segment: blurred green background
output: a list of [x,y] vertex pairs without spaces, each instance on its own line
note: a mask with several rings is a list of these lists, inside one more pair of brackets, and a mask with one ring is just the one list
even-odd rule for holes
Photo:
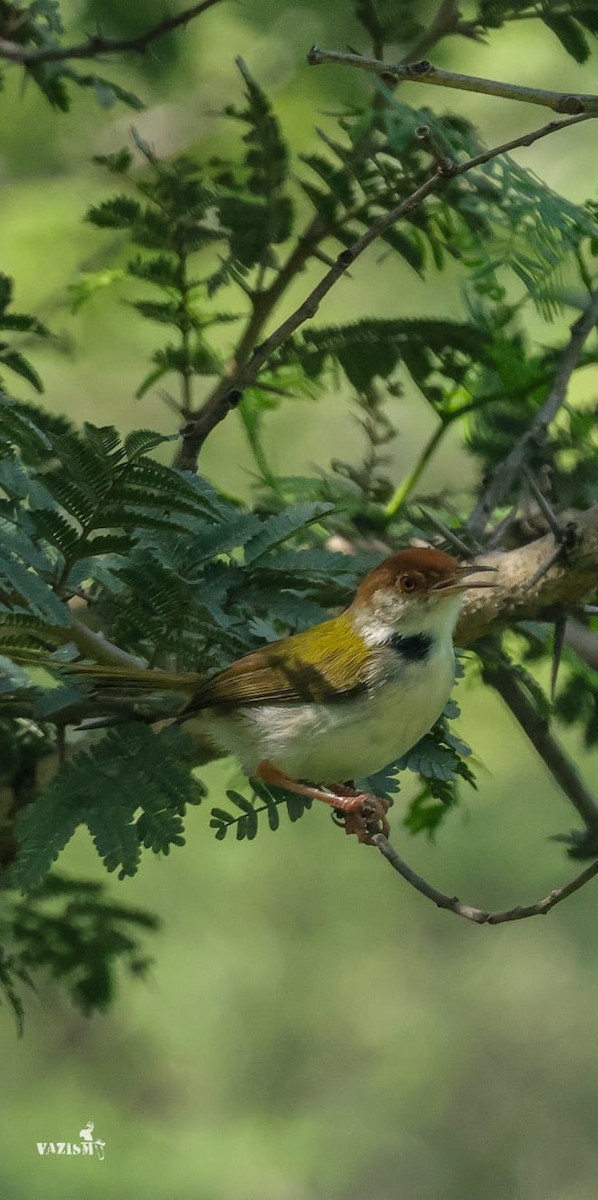
[[[147,858],[137,879],[112,886],[120,901],[157,910],[164,928],[149,946],[157,960],[146,983],[125,981],[110,1015],[84,1020],[50,987],[29,998],[26,1036],[17,1042],[9,1014],[2,1009],[0,1192],[2,1200],[167,1197],[171,1200],[362,1200],[595,1200],[598,1189],[598,1043],[596,895],[592,885],[543,920],[482,929],[434,909],[393,874],[374,851],[347,841],[322,810],[253,843],[213,842],[207,804],[190,814],[187,847],[160,861]],[[46,383],[45,404],[78,420],[172,430],[173,416],[158,394],[133,401],[154,341],[142,322],[110,291],[72,315],[68,289],[82,271],[110,262],[106,236],[82,223],[84,209],[110,192],[110,183],[89,160],[128,142],[132,122],[160,153],[213,148],[231,133],[216,114],[241,89],[233,60],[240,53],[268,92],[297,153],[315,146],[314,127],[370,83],[347,73],[304,65],[310,43],[368,49],[344,0],[224,2],[179,35],[157,45],[144,61],[124,60],[103,72],[141,94],[148,109],[134,117],[122,107],[103,112],[86,93],[76,94],[70,115],[56,114],[12,71],[0,103],[0,269],[16,276],[16,308],[41,315],[60,336],[58,344],[26,348]],[[462,730],[482,761],[480,787],[446,823],[435,846],[400,837],[408,860],[436,885],[484,908],[532,901],[575,872],[549,836],[572,825],[572,814],[513,722],[493,696],[461,685]],[[320,315],[323,322],[364,314],[458,314],[461,303],[457,276],[429,275],[425,283],[374,251],[333,291]],[[558,89],[592,90],[592,63],[577,68],[547,31],[535,33],[533,58],[525,28],[515,25],[494,36],[489,47],[451,41],[433,59],[452,68]],[[290,401],[271,417],[266,440],[274,468],[296,472],[328,467],[331,455],[349,457],[360,443],[346,394],[313,406]],[[574,200],[587,197],[590,126],[583,126],[520,155],[520,160]],[[106,33],[140,30],[170,11],[163,0],[71,2],[62,5],[74,41],[99,21]],[[234,414],[211,435],[202,468],[213,482],[248,497],[254,468]],[[451,92],[448,106],[475,119],[489,145],[541,123],[537,110]],[[397,404],[393,473],[399,480],[433,425],[427,410],[410,393]],[[38,1157],[36,1141],[75,1141],[88,1119],[106,1143],[106,1160]],[[473,470],[453,439],[434,466],[434,487]],[[83,836],[67,850],[63,869],[96,877],[100,867]],[[228,763],[204,772],[214,803],[233,775]],[[447,94],[423,87],[410,101],[444,109]],[[568,744],[597,787],[598,771],[571,739]],[[285,312],[308,290],[306,273],[285,302]],[[555,331],[538,324],[538,336],[549,342]]]

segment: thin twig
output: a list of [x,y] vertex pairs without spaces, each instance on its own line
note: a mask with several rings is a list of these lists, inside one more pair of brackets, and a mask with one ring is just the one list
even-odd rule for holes
[[468,530],[481,535],[491,513],[504,499],[525,462],[530,446],[541,441],[566,398],[570,378],[578,366],[585,342],[595,326],[598,318],[598,290],[592,295],[585,311],[571,327],[571,335],[555,375],[552,387],[545,402],[530,425],[507,456],[492,473],[467,523]]
[[440,143],[439,139],[432,131],[428,125],[421,125],[415,131],[415,135],[418,139],[425,146],[435,162],[441,174],[450,174],[454,164],[453,159],[447,154],[445,149]]
[[522,474],[536,501],[546,521],[548,527],[557,540],[561,533],[561,526],[559,522],[558,516],[537,483],[533,475],[525,465],[522,469]]
[[506,910],[492,913],[461,902],[457,897],[451,897],[441,892],[411,869],[383,834],[374,834],[372,838],[373,843],[395,871],[399,873],[409,884],[438,907],[478,924],[497,925],[539,915],[545,915],[556,905],[580,889],[598,874],[598,861],[594,862],[567,884],[552,890],[546,897],[531,905],[519,906]]
[[[405,479],[398,486],[385,507],[384,514],[387,520],[392,519],[407,500],[432,455],[453,424],[464,417],[489,405],[505,400],[526,399],[532,385],[527,382],[519,387],[512,384],[507,388],[502,388],[489,393],[480,395],[447,412],[433,409],[440,422],[430,437],[414,466]],[[553,372],[545,371],[532,382],[535,389],[540,383],[551,382]],[[485,544],[490,548],[490,541]]]
[[83,622],[73,615],[70,626],[60,632],[65,632],[65,641],[74,643],[82,655],[93,658],[94,662],[113,667],[145,668],[146,664],[145,660],[122,649],[110,641],[102,634],[90,628]]
[[[188,470],[196,471],[198,457],[206,438],[234,406],[228,400],[234,385],[232,381],[249,360],[252,351],[267,320],[290,285],[317,252],[321,242],[330,232],[328,222],[317,212],[298,237],[289,255],[266,290],[253,297],[253,308],[246,327],[220,378],[196,414],[196,424],[185,427],[185,433],[176,465]],[[416,43],[409,48],[405,60],[411,61],[422,58],[446,35],[458,32],[459,16],[456,0],[442,0],[432,21]],[[371,130],[369,125],[352,146],[341,173],[346,178],[351,178],[355,166],[366,156]],[[539,137],[574,122],[556,124],[526,136],[523,140],[505,144],[499,152],[530,145]],[[492,157],[496,151],[478,159],[478,165]],[[376,99],[384,100],[381,92]]]
[[190,7],[178,14],[167,17],[158,24],[136,37],[122,38],[109,38],[99,34],[92,35],[84,42],[68,47],[54,46],[34,47],[22,44],[0,37],[0,58],[23,66],[76,59],[88,59],[111,53],[129,51],[139,53],[145,52],[147,46],[184,25],[216,4],[220,0],[201,0],[201,2]]
[[328,50],[313,46],[308,55],[308,63],[313,66],[332,64],[347,66],[392,78],[399,82],[417,82],[511,99],[547,107],[558,113],[598,115],[598,95],[589,94],[556,92],[461,74],[437,68],[425,59],[419,62],[390,64],[380,60],[356,54]]
[[443,523],[437,516],[420,506],[419,510],[423,518],[443,537],[445,541],[452,545],[464,559],[468,560],[473,557],[473,550],[462,541],[455,532]]
[[[270,356],[304,323],[315,316],[322,300],[365,250],[408,212],[417,207],[442,183],[462,175],[500,155],[519,147],[528,146],[548,135],[590,118],[585,115],[548,123],[541,128],[511,140],[444,170],[437,169],[412,193],[391,210],[380,217],[354,243],[339,254],[332,266],[297,309],[260,344],[255,347],[248,362],[245,357],[250,340],[249,334],[259,328],[263,319],[261,313],[253,313],[240,347],[224,378],[194,419],[188,422],[182,431],[183,443],[178,465],[194,470],[201,447],[211,432],[229,413],[233,404],[237,404],[244,389],[254,383],[261,368]],[[302,266],[311,254],[297,244],[297,254]],[[259,294],[264,302],[271,299],[269,292]]]

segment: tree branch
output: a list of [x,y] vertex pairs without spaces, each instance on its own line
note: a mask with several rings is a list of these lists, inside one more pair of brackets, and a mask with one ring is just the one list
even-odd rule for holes
[[[417,207],[446,180],[456,178],[502,154],[523,146],[529,146],[552,133],[591,118],[592,114],[583,115],[549,123],[534,131],[508,141],[457,164],[445,161],[413,193],[375,221],[352,245],[341,252],[332,266],[297,309],[259,345],[255,346],[250,359],[244,362],[240,354],[232,361],[225,377],[194,419],[188,422],[182,431],[183,443],[179,463],[184,463],[187,469],[193,469],[202,446],[209,435],[239,401],[245,388],[254,384],[261,368],[272,354],[304,323],[315,316],[322,300],[362,253],[389,228],[395,224],[408,212]],[[303,263],[309,255],[298,242],[296,253]],[[261,296],[270,299],[269,292],[263,292]]]
[[558,113],[598,115],[598,95],[589,94],[556,92],[470,76],[436,68],[427,60],[405,64],[389,64],[383,61],[352,53],[345,53],[323,49],[313,46],[308,55],[308,63],[313,66],[330,63],[372,72],[382,77],[391,78],[399,82],[417,82],[521,101],[546,107]]
[[598,319],[598,290],[591,295],[586,310],[571,328],[571,335],[567,346],[564,351],[551,388],[546,400],[527,429],[507,456],[492,473],[488,482],[484,488],[467,523],[467,528],[474,534],[482,533],[491,514],[507,495],[523,465],[531,445],[542,441],[550,425],[566,398],[569,382],[579,362],[585,342],[593,330]]
[[425,880],[408,866],[383,834],[375,834],[372,839],[373,843],[395,871],[399,873],[411,886],[437,906],[475,923],[487,925],[497,925],[538,915],[545,915],[556,905],[580,889],[598,874],[598,861],[594,862],[567,884],[552,890],[548,896],[533,904],[526,906],[517,906],[508,910],[492,913],[461,902],[457,897],[451,897],[441,892]]
[[467,592],[455,637],[457,646],[468,647],[491,631],[522,620],[550,619],[557,607],[568,612],[575,611],[598,585],[598,503],[585,512],[569,511],[562,518],[574,520],[578,539],[565,560],[559,560],[530,587],[529,582],[558,546],[551,533],[508,552],[479,555],[480,562],[495,566],[494,588]]
[[84,657],[90,657],[96,662],[107,666],[118,667],[142,668],[146,666],[145,660],[122,649],[110,641],[101,633],[95,631],[73,615],[71,619],[71,626],[63,630],[65,643],[70,642],[74,643]]
[[598,672],[598,634],[574,618],[570,618],[566,623],[565,634],[565,641],[582,661],[592,669]]
[[167,17],[157,25],[136,37],[124,38],[107,38],[100,34],[92,35],[84,42],[68,47],[54,45],[39,47],[25,45],[0,37],[0,58],[23,66],[76,59],[87,59],[117,52],[130,51],[138,53],[144,53],[148,45],[186,24],[216,4],[220,0],[202,0],[181,13]]
[[546,717],[540,713],[506,658],[500,652],[487,659],[482,655],[484,666],[483,676],[485,681],[493,686],[515,717],[565,795],[577,811],[588,829],[595,831],[598,827],[598,801],[585,783],[579,771],[550,730]]

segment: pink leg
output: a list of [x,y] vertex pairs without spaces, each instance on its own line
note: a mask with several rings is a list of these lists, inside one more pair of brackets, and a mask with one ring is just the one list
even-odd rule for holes
[[377,824],[381,824],[383,833],[387,835],[390,829],[385,816],[389,805],[385,800],[359,792],[346,785],[331,785],[332,795],[321,789],[297,781],[287,776],[266,760],[259,764],[256,774],[258,778],[264,782],[325,803],[343,814],[345,819],[345,829],[348,834],[356,833],[359,841],[368,844]]

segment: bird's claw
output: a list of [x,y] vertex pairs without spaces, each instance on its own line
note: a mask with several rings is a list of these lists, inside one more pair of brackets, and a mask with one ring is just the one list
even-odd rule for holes
[[337,823],[343,826],[347,835],[355,835],[360,843],[368,845],[373,844],[373,836],[378,833],[388,836],[390,828],[386,815],[389,805],[387,800],[370,794],[354,792],[350,795],[344,792],[343,797],[344,803],[342,808],[334,809],[334,817]]

